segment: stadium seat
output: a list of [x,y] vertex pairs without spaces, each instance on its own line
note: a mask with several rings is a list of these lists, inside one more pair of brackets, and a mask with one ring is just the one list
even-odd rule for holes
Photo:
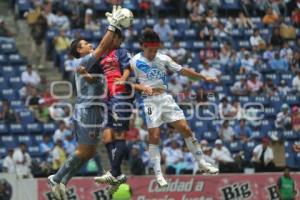
[[0,125],[0,133],[1,135],[6,134],[8,134],[9,130],[8,132],[8,128],[6,124],[2,123]]
[[2,76],[7,80],[9,80],[9,78],[14,77],[17,75],[13,67],[11,66],[4,66],[3,68],[2,66],[1,72]]
[[13,68],[15,68],[15,72],[16,72],[18,76],[22,76],[21,75],[25,70],[26,72],[26,65],[18,65]]
[[32,113],[33,112],[27,111],[23,111],[19,113],[22,123],[26,124],[30,123],[34,123],[34,117]]
[[30,146],[28,147],[28,151],[30,155],[30,156],[35,157],[40,157],[41,155],[41,153],[38,146]]
[[292,105],[299,104],[299,100],[297,96],[295,95],[288,95],[282,100],[285,102],[290,105]]
[[196,31],[193,29],[188,29],[184,31],[184,35],[185,39],[189,40],[192,39],[196,39],[197,35]]
[[7,81],[3,78],[5,77],[0,77],[0,91],[4,90],[5,89],[9,89],[8,84],[7,86]]
[[12,43],[2,43],[0,47],[1,52],[7,54],[12,54],[17,52],[17,50],[14,44]]
[[33,133],[31,134],[40,133],[42,132],[41,124],[37,123],[29,123],[27,124],[26,125],[26,129],[28,133]]
[[16,141],[15,141],[13,136],[9,135],[4,135],[6,136],[0,136],[0,140],[3,146],[7,148],[14,148],[16,145]]
[[5,157],[7,153],[7,149],[1,145],[0,150],[0,160],[3,161],[3,159],[1,159]]
[[292,151],[288,151],[290,152],[286,152],[285,155],[286,166],[287,166],[293,169],[297,168],[299,166],[296,166],[296,161]]
[[275,108],[271,107],[265,107],[264,112],[266,117],[271,117],[271,118],[276,116],[277,113]]
[[43,140],[43,136],[41,135],[34,135],[33,138],[33,143],[36,144],[40,144]]
[[233,153],[237,153],[243,150],[243,145],[241,141],[237,141],[235,142],[230,142],[229,147],[230,152]]
[[264,96],[258,96],[254,98],[254,102],[263,104],[264,105],[269,105],[269,99]]
[[5,65],[8,64],[7,58],[4,54],[0,54],[0,63],[1,65]]
[[297,132],[289,131],[283,131],[282,133],[284,141],[285,140],[298,140],[299,138],[299,134]]
[[227,10],[236,10],[241,8],[241,7],[239,3],[239,1],[235,0],[222,0],[221,6],[222,4],[222,9]]
[[9,101],[17,100],[17,96],[15,91],[12,89],[5,89],[1,91],[1,97],[8,100]]
[[11,134],[16,134],[25,133],[26,131],[22,125],[23,124],[11,124],[10,123],[9,128]]
[[300,168],[300,153],[294,153],[295,161],[295,166],[296,164],[298,171]]
[[54,133],[54,132],[56,129],[57,128],[55,123],[44,123],[43,126],[43,132],[46,133]]
[[25,143],[29,148],[32,144],[32,141],[30,137],[31,136],[25,135],[20,135],[16,136],[17,140],[16,138],[17,143]]
[[11,88],[18,89],[22,88],[23,84],[20,77],[13,77],[9,78],[9,84],[13,87]]
[[15,65],[20,64],[24,64],[25,62],[23,58],[22,59],[21,55],[17,54],[11,54],[8,56],[8,60],[10,64]]
[[105,11],[109,9],[105,1],[106,0],[94,0],[94,8],[99,11]]
[[22,101],[18,100],[14,101],[11,101],[10,106],[11,104],[11,108],[18,112],[19,111],[21,111],[25,109],[25,106]]
[[246,161],[250,161],[252,157],[253,150],[257,145],[258,143],[254,141],[250,141],[246,143],[245,142],[243,146],[244,150],[244,154],[245,158]]
[[214,140],[218,139],[218,133],[216,131],[212,130],[213,131],[208,131],[201,133],[201,139],[205,139],[210,142],[212,141],[216,141]]
[[256,141],[261,141],[262,138],[266,136],[266,133],[262,131],[253,131],[252,134],[251,138],[255,140]]
[[277,114],[281,109],[282,102],[280,98],[281,97],[276,96],[272,96],[271,98],[270,96],[269,102],[271,106],[272,104],[272,106],[276,111]]

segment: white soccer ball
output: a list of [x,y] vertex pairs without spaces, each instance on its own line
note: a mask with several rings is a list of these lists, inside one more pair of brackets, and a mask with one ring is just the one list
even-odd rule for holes
[[128,9],[126,8],[122,8],[121,13],[125,16],[125,20],[124,18],[120,23],[120,24],[123,28],[127,28],[131,26],[133,22],[134,17],[132,12]]

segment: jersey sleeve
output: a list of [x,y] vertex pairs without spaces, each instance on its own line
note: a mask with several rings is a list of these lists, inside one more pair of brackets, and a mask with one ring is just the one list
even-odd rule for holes
[[174,72],[178,72],[182,70],[182,66],[178,64],[174,61],[173,60],[173,59],[168,56],[165,55],[164,58],[166,61],[166,65],[170,70]]
[[118,59],[120,64],[121,69],[123,70],[130,67],[130,61],[131,57],[129,53],[126,49],[118,49],[117,54]]
[[89,54],[81,58],[74,60],[73,65],[72,63],[73,67],[74,71],[75,71],[81,66],[85,67],[87,71],[90,71],[91,70],[93,66],[97,61],[96,57],[91,53],[92,54]]

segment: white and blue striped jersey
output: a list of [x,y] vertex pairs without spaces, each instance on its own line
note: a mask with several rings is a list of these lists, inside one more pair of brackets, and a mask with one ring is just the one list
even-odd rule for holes
[[143,53],[139,53],[136,55],[131,59],[131,66],[134,71],[137,81],[137,82],[150,87],[155,88],[162,88],[167,89],[168,81],[167,75],[167,71],[168,69],[174,72],[178,72],[182,70],[182,66],[173,61],[169,56],[165,55],[162,54],[158,52],[155,57],[152,61],[150,61],[146,58],[143,55]]

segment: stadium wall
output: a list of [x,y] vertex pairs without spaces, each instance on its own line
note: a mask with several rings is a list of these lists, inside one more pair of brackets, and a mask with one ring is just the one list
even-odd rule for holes
[[[213,176],[168,176],[170,184],[169,184],[168,188],[162,189],[158,188],[153,177],[151,176],[135,176],[129,177],[128,182],[131,185],[133,193],[133,200],[280,200],[275,190],[278,177],[282,175],[279,173],[265,173],[263,174],[255,174],[251,175],[239,174],[233,174]],[[49,189],[46,179],[37,179],[17,180],[14,175],[0,174],[0,179],[5,179],[10,185],[12,189],[11,192],[12,197],[11,200],[55,200]],[[68,186],[69,187],[68,196],[70,200],[106,200],[110,199],[105,185],[96,185],[91,177],[79,177],[72,179]],[[296,183],[298,195],[295,199],[300,199],[299,190],[300,192],[300,173],[291,173],[292,176]]]

